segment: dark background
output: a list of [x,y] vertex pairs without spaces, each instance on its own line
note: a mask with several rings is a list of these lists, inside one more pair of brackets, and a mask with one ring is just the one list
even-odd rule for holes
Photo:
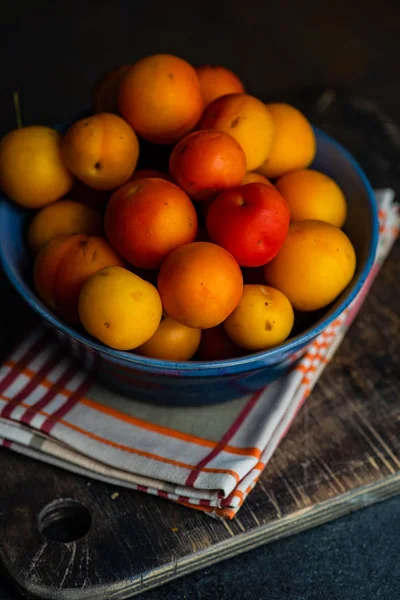
[[[131,62],[144,55],[159,52],[178,54],[193,63],[219,63],[232,68],[243,81],[249,92],[262,98],[289,98],[307,112],[324,88],[341,89],[376,101],[394,119],[400,120],[400,69],[399,65],[400,33],[400,2],[336,0],[324,4],[314,1],[283,0],[274,2],[254,0],[153,1],[53,2],[38,0],[34,2],[2,2],[0,9],[0,135],[15,127],[12,93],[19,90],[24,124],[52,124],[68,119],[89,105],[91,86],[99,74],[121,63]],[[159,590],[143,595],[148,600],[210,598],[288,600],[335,600],[350,597],[354,600],[394,599],[399,597],[399,539],[400,499],[394,499],[317,529],[265,547],[172,583]],[[22,306],[16,301],[10,309],[10,295],[7,285],[0,280],[0,306],[11,315]],[[351,123],[353,131],[359,130],[363,145],[367,148],[377,143],[372,137],[363,139],[363,124],[356,119]],[[0,600],[7,600],[16,597],[4,587],[0,592]]]
[[14,126],[12,91],[20,90],[24,124],[43,123],[50,124],[75,114],[90,103],[90,86],[99,74],[120,63],[131,62],[144,55],[159,52],[175,53],[194,63],[220,63],[235,70],[251,93],[265,98],[291,90],[312,86],[350,87],[365,95],[381,98],[386,108],[395,110],[400,96],[399,60],[400,4],[386,0],[338,0],[322,3],[315,0],[206,0],[198,1],[182,0],[70,1],[61,2],[41,0],[27,2],[3,0],[0,11],[0,86],[0,134]]

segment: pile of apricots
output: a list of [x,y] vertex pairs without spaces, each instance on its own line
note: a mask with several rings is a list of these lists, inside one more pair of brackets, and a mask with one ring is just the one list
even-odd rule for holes
[[346,200],[339,186],[328,176],[309,168],[317,151],[313,129],[303,114],[290,104],[276,103],[266,104],[246,92],[240,78],[223,66],[193,66],[181,58],[160,53],[117,68],[100,78],[92,89],[92,113],[72,124],[63,134],[46,126],[27,126],[11,131],[0,142],[0,188],[13,201],[36,212],[29,221],[26,240],[34,261],[33,284],[42,302],[67,324],[82,328],[106,346],[155,358],[175,361],[228,359],[270,348],[287,340],[296,322],[331,304],[351,281],[357,264],[353,246],[342,229],[346,219]]

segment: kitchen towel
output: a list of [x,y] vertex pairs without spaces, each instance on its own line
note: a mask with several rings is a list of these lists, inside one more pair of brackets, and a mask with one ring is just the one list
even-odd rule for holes
[[105,388],[91,379],[78,363],[61,349],[48,328],[39,323],[10,355],[0,368],[0,443],[5,447],[20,453],[84,475],[172,500],[220,518],[233,518],[240,508],[326,366],[339,346],[397,236],[399,225],[399,214],[392,189],[376,191],[380,225],[378,249],[373,269],[356,299],[334,322],[309,345],[304,355],[290,372],[259,392],[219,405],[189,408],[157,406],[126,398]]

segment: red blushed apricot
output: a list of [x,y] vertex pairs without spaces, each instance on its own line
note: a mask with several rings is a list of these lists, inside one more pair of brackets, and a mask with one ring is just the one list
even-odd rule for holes
[[191,133],[182,139],[174,148],[170,157],[170,172],[173,178],[177,183],[192,199],[202,201],[215,197],[218,193],[241,184],[246,171],[246,157],[239,143],[230,135],[222,131],[203,130]]
[[275,257],[284,242],[288,232],[290,216],[289,208],[286,200],[274,187],[259,183],[251,183],[224,192],[215,199],[208,210],[207,217],[207,230],[212,240],[223,247],[232,254],[241,266],[248,267],[258,267],[264,265]]
[[90,275],[108,266],[123,266],[123,262],[104,238],[79,234],[68,236],[62,236],[55,238],[43,247],[37,256],[34,267],[34,285],[38,294],[45,304],[65,320],[74,324],[79,323],[78,306],[79,293],[83,285]]
[[243,349],[236,345],[229,337],[225,331],[223,324],[218,325],[218,326],[203,330],[196,358],[202,361],[215,361],[229,359],[238,357],[243,354]]
[[75,242],[75,235],[64,235],[56,237],[52,240],[40,251],[35,260],[33,277],[35,290],[41,299],[51,310],[56,311],[57,307],[54,295],[54,283],[57,269],[64,257]]
[[242,293],[243,283],[242,273],[235,259],[221,247],[207,242],[195,242],[176,249],[168,256],[162,265],[158,279],[158,287],[164,309],[171,317],[189,327],[204,329],[216,326],[227,318],[239,301]]
[[115,249],[130,263],[137,267],[145,269],[158,269],[166,257],[176,248],[193,241],[197,234],[197,215],[194,207],[186,193],[173,183],[160,179],[147,178],[126,184],[114,193],[107,207],[105,215],[105,226],[107,237]]

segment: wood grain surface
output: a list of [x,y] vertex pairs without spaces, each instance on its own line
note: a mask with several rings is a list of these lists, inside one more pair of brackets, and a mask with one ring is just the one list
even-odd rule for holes
[[[73,600],[125,598],[256,546],[313,526],[400,492],[400,425],[399,380],[400,366],[398,300],[400,292],[400,244],[397,244],[378,277],[365,304],[332,362],[328,367],[242,509],[232,522],[221,522],[204,515],[157,498],[96,482],[26,459],[6,450],[0,451],[0,469],[4,476],[0,490],[1,534],[1,558],[6,569],[22,588],[42,598]],[[40,511],[49,503],[59,498],[73,498],[89,508],[93,524],[87,536],[75,542],[63,543],[46,540],[38,531],[37,522]]]

